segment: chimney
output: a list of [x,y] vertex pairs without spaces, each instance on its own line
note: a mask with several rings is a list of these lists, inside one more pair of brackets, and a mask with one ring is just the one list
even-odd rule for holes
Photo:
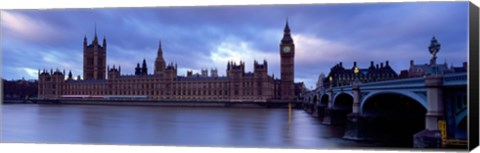
[[467,69],[468,67],[467,62],[463,62],[463,68]]

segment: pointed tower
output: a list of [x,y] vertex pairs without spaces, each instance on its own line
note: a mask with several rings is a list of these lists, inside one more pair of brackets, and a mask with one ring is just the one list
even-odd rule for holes
[[135,69],[135,75],[140,75],[141,74],[141,70],[140,65],[138,62],[137,65]]
[[73,80],[73,77],[70,69],[68,75],[68,80]]
[[85,50],[87,46],[87,38],[85,34],[84,38],[84,42],[83,44],[84,50]]
[[160,75],[164,73],[165,69],[165,61],[163,57],[163,53],[161,41],[159,41],[158,51],[157,52],[157,56],[155,61],[154,74],[156,75]]
[[106,40],[106,36],[104,36],[103,43],[103,47],[106,51],[107,45]]
[[144,58],[143,60],[141,73],[143,74],[141,75],[147,75],[148,73],[147,64],[146,63],[146,59]]
[[280,48],[281,68],[281,82],[280,86],[281,94],[281,99],[290,100],[294,99],[294,64],[295,46],[293,40],[291,36],[289,25],[287,19],[284,30],[284,34],[280,44]]
[[106,78],[106,38],[104,38],[103,42],[103,46],[100,46],[100,44],[98,44],[98,39],[96,29],[96,24],[95,26],[95,35],[92,44],[88,45],[87,42],[87,38],[85,35],[84,40],[84,54],[83,61],[84,59],[83,66],[83,79],[86,80],[105,80]]
[[94,36],[93,44],[96,45],[94,44],[98,44],[98,40],[96,27],[96,23],[95,22]]

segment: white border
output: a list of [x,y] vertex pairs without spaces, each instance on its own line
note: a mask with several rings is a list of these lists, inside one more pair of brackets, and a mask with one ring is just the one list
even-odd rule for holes
[[[247,5],[270,4],[286,4],[339,3],[361,3],[384,2],[424,2],[429,0],[325,0],[321,1],[315,0],[264,0],[260,1],[256,0],[231,0],[227,1],[209,0],[196,1],[188,0],[162,1],[140,0],[130,1],[132,0],[85,0],[81,1],[61,0],[43,0],[39,1],[19,0],[6,2],[1,0],[0,9],[41,9],[64,8],[93,8],[116,7],[141,7],[164,6],[195,6],[218,5]],[[88,145],[66,144],[33,144],[11,143],[0,143],[0,148],[0,152],[47,152],[51,153],[62,152],[74,153],[95,152],[110,152],[121,153],[144,152],[152,153],[165,152],[204,152],[208,153],[212,152],[216,153],[225,152],[273,152],[277,153],[290,152],[290,153],[297,152],[307,153],[314,152],[321,152],[322,150],[310,149],[269,149],[247,148],[220,148],[198,147],[175,147],[153,146],[139,146],[117,145]],[[323,150],[323,151],[338,153],[365,152],[379,151],[380,152],[414,152],[410,150],[390,150],[388,151],[384,148],[365,148],[365,150]],[[474,1],[472,2],[480,7],[480,2]],[[425,153],[434,151],[414,151]],[[450,0],[433,0],[436,2]],[[0,125],[0,133],[2,130]],[[0,136],[0,142],[2,139]]]
[[[195,6],[218,5],[247,5],[270,4],[310,4],[315,3],[319,4],[332,3],[355,3],[390,2],[428,2],[429,0],[265,0],[260,1],[256,0],[230,0],[226,1],[210,0],[200,0],[202,1],[188,0],[163,1],[141,0],[137,0],[133,1],[129,0],[84,0],[80,1],[62,0],[43,0],[39,1],[23,0],[13,0],[7,3],[3,3],[0,5],[0,9],[38,9],[61,8],[91,8],[114,7],[134,7],[169,6]],[[452,1],[452,0],[431,0],[429,2]],[[465,0],[453,0],[454,1],[467,1]]]

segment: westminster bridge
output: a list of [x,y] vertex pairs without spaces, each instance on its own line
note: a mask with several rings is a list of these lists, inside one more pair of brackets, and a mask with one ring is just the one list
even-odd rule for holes
[[394,142],[409,143],[415,147],[426,148],[439,148],[448,144],[465,144],[467,139],[467,73],[453,73],[441,75],[441,74],[410,78],[366,83],[362,83],[357,80],[346,86],[329,87],[316,89],[305,94],[303,104],[305,111],[320,119],[324,125],[346,125],[344,137],[346,139],[365,141],[390,141]]

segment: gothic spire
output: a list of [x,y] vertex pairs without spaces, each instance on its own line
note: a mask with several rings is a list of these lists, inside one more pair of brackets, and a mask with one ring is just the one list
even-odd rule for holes
[[159,49],[161,49],[162,48],[161,41],[160,39],[159,41]]
[[159,44],[157,54],[157,58],[163,58],[163,52],[162,47],[161,40],[159,40]]
[[95,37],[97,37],[96,22],[95,21],[94,29]]
[[72,75],[71,70],[69,70],[68,77],[68,79],[72,79]]
[[286,24],[284,30],[284,35],[281,42],[284,43],[293,43],[293,39],[291,38],[290,29],[288,24],[288,20],[287,18]]
[[97,32],[96,27],[96,23],[95,21],[94,30],[95,35],[94,38],[94,44],[97,44],[98,42]]
[[145,75],[149,74],[148,73],[147,64],[146,63],[146,59],[144,58],[143,60],[141,73]]
[[85,33],[84,40],[84,46],[88,45],[87,44],[87,38]]
[[290,33],[290,29],[288,23],[288,19],[287,17],[286,24],[284,29],[284,33],[288,33],[289,34]]
[[104,36],[103,42],[103,46],[105,49],[107,45],[106,40],[106,36]]

